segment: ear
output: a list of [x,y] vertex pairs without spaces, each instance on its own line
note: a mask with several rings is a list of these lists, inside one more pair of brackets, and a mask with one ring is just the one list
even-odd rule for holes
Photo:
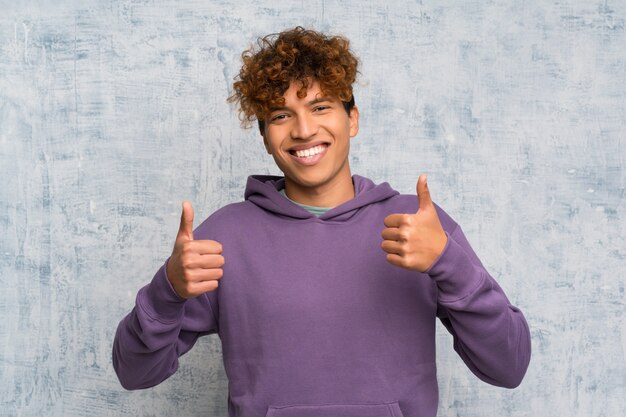
[[268,142],[265,132],[261,131],[261,133],[263,140],[264,145],[266,150],[268,154],[271,154],[271,151]]
[[258,127],[260,135],[263,137],[263,142],[265,147],[268,154],[271,154],[267,139],[266,140],[266,135],[265,131],[267,126],[265,121],[263,121],[257,117]]
[[351,110],[350,112],[349,119],[350,137],[352,137],[356,136],[359,130],[359,113],[358,108],[355,104]]

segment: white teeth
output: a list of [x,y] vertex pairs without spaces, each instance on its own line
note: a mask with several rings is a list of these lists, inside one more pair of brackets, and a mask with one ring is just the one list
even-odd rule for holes
[[324,150],[325,146],[323,145],[318,145],[314,147],[304,150],[295,151],[296,156],[300,158],[310,158],[320,153]]

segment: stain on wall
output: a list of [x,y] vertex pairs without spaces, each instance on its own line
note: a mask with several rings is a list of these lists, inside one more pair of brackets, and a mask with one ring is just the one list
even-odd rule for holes
[[361,114],[361,129],[351,146],[352,172],[389,182],[403,193],[414,193],[417,176],[427,171],[432,198],[461,224],[476,252],[516,305],[524,310],[533,334],[533,357],[525,382],[514,391],[491,387],[473,377],[453,352],[450,336],[438,326],[438,372],[440,387],[439,416],[619,416],[626,409],[625,242],[626,34],[624,1],[386,1],[324,1],[279,3],[268,1],[66,1],[62,2],[0,2],[0,210],[0,414],[8,416],[227,416],[227,387],[218,336],[204,337],[182,360],[178,373],[154,389],[127,393],[118,383],[110,361],[111,344],[118,321],[132,308],[136,291],[148,282],[171,251],[183,198],[193,201],[198,221],[226,203],[242,200],[246,176],[253,173],[278,173],[254,129],[241,129],[236,109],[226,104],[241,52],[262,35],[300,24],[348,36],[363,65],[355,94]]

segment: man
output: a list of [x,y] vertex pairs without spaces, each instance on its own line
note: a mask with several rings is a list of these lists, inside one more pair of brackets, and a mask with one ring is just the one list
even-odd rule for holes
[[439,318],[454,337],[454,348],[473,373],[486,382],[503,387],[516,387],[521,381],[530,359],[530,335],[522,312],[510,304],[500,287],[484,268],[459,227],[450,216],[432,202],[424,174],[417,180],[417,195],[401,195],[386,183],[377,185],[366,178],[351,174],[348,157],[351,138],[359,132],[359,112],[351,92],[358,65],[346,39],[297,28],[264,38],[257,49],[246,52],[231,101],[239,102],[245,121],[258,120],[265,147],[285,176],[249,176],[244,201],[220,208],[193,231],[193,207],[183,202],[182,216],[172,255],[147,286],[139,291],[134,309],[119,325],[113,349],[113,362],[122,385],[130,390],[157,385],[176,371],[179,359],[202,335],[218,333],[222,341],[224,365],[229,381],[229,416],[255,416],[304,417],[435,416],[438,398],[435,357],[435,318]]

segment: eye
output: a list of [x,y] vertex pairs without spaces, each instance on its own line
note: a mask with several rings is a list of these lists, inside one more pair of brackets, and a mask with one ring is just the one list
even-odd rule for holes
[[271,122],[284,120],[285,118],[286,120],[287,116],[286,114],[279,114],[272,116],[270,119]]
[[315,106],[314,111],[322,111],[332,108],[329,106],[325,105],[321,105],[316,107]]

